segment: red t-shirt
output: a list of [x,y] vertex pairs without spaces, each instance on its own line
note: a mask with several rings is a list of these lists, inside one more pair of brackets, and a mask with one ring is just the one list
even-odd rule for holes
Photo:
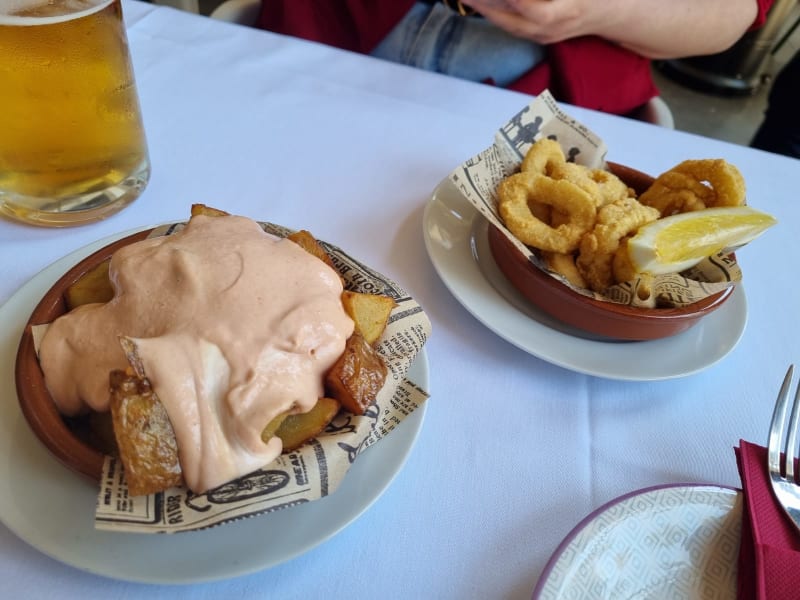
[[[642,105],[659,93],[652,80],[650,60],[597,36],[584,36],[549,45],[546,60],[507,87],[534,95],[549,87],[556,99],[576,105],[611,113],[625,114]],[[415,0],[263,0],[258,23],[260,28],[318,42],[361,53],[369,53],[394,27],[414,4]],[[758,0],[758,15],[753,27],[762,25],[773,0]]]

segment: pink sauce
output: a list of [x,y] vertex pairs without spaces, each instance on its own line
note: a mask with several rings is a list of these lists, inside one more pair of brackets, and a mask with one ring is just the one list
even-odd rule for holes
[[112,258],[110,274],[116,297],[107,304],[82,306],[52,323],[40,346],[40,360],[49,391],[62,413],[73,416],[88,407],[101,412],[109,409],[109,371],[129,366],[117,339],[124,335],[135,342],[147,376],[167,411],[175,431],[186,486],[199,494],[274,461],[282,450],[279,437],[262,443],[260,432],[273,417],[288,410],[298,413],[309,411],[323,393],[323,376],[341,354],[354,325],[341,304],[342,283],[333,270],[292,242],[266,234],[253,220],[231,217],[194,217],[183,231],[167,237],[149,239],[121,249]]

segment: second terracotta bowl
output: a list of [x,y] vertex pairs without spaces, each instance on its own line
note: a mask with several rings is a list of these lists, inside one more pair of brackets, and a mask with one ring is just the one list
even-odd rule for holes
[[[536,307],[562,322],[587,333],[617,340],[640,341],[657,339],[675,335],[688,329],[705,316],[723,305],[733,291],[731,287],[686,306],[671,308],[642,308],[593,299],[576,292],[530,262],[499,229],[490,224],[488,234],[489,246],[498,268],[518,291]],[[608,168],[639,194],[651,185],[654,178],[637,170],[614,163],[608,163]]]

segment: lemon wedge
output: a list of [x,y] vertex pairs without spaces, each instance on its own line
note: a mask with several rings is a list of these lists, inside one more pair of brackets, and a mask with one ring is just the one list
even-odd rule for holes
[[746,206],[715,208],[677,214],[654,221],[640,228],[627,244],[629,258],[636,271],[656,275],[683,271],[697,264],[705,258],[724,250],[731,251],[753,240],[778,221],[774,217]]

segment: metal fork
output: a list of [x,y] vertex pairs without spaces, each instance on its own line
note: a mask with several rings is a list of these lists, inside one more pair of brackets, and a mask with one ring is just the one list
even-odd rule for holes
[[[792,364],[788,369],[776,401],[769,433],[768,450],[768,468],[772,489],[782,508],[800,532],[800,489],[795,468],[795,462],[798,457],[798,440],[800,425],[800,386],[796,389],[787,431],[786,426],[790,392],[794,368]],[[785,431],[787,432],[785,444],[783,443]],[[784,458],[782,466],[782,453]]]

